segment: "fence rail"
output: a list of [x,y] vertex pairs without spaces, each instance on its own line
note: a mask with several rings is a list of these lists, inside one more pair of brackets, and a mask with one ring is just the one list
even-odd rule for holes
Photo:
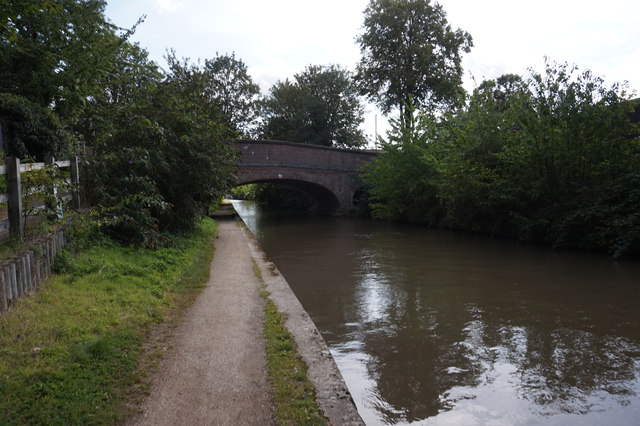
[[[48,164],[43,162],[35,163],[28,163],[20,164],[20,172],[27,172],[41,169],[45,167],[45,166],[52,165],[56,166],[60,168],[70,167],[71,163],[71,160],[63,160],[61,161],[53,161],[52,164]],[[0,175],[6,175],[7,171],[7,167],[4,165],[0,165]]]
[[53,157],[46,158],[44,163],[29,163],[21,164],[19,159],[14,157],[8,157],[5,161],[5,165],[0,166],[0,175],[6,175],[7,194],[0,194],[0,203],[8,202],[8,219],[0,220],[0,231],[8,229],[11,235],[16,235],[21,241],[24,237],[24,231],[23,200],[21,180],[21,173],[25,173],[41,169],[47,166],[55,166],[61,168],[69,168],[71,176],[66,181],[76,186],[70,195],[58,196],[56,186],[51,187],[51,193],[58,199],[65,201],[71,201],[73,207],[77,209],[80,207],[80,199],[78,188],[80,182],[79,178],[78,157],[74,156],[70,160],[56,161]]

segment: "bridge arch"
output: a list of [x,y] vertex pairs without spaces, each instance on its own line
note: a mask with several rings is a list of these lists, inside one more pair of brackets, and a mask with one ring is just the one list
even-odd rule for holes
[[362,166],[375,159],[378,154],[374,152],[349,150],[306,144],[278,141],[241,140],[236,143],[240,153],[239,167],[237,172],[238,185],[263,182],[280,183],[295,187],[309,195],[314,203],[311,209],[330,214],[345,214],[352,208],[356,191],[362,187],[360,176]]
[[261,183],[266,183],[279,184],[285,186],[291,187],[307,195],[312,202],[310,209],[311,211],[323,213],[334,213],[340,210],[340,202],[333,192],[329,189],[317,183],[279,177],[278,175],[282,176],[282,173],[276,173],[276,176],[270,177],[266,177],[255,180],[249,181],[238,182],[238,185]]

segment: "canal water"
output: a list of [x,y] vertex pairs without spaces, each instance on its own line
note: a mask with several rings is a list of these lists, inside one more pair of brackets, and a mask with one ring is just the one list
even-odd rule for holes
[[283,275],[323,335],[349,387],[361,415],[368,425],[404,424],[445,425],[636,425],[640,424],[640,262],[615,261],[599,255],[559,252],[481,236],[350,219],[265,210],[251,202],[235,202],[235,207]]

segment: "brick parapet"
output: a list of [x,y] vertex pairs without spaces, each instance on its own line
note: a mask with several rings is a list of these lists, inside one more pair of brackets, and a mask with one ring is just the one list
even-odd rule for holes
[[[241,140],[237,142],[240,153],[240,157],[238,173],[238,184],[258,182],[300,182],[313,185],[317,185],[329,191],[336,198],[331,207],[327,205],[319,206],[319,209],[345,211],[353,207],[353,197],[356,191],[362,186],[359,177],[363,165],[374,160],[379,153],[367,151],[360,151],[281,141],[263,141]],[[314,191],[310,189],[310,195],[315,196]],[[326,197],[315,197],[321,200]]]

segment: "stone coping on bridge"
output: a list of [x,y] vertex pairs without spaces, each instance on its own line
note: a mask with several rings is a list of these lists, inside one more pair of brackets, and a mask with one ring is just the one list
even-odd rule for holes
[[355,149],[336,147],[332,147],[321,145],[297,142],[286,141],[276,140],[266,140],[238,139],[236,142],[239,144],[246,143],[265,144],[269,144],[286,145],[296,147],[302,147],[321,150],[327,150],[354,153],[371,154],[373,157],[385,151],[380,150],[370,149]]

